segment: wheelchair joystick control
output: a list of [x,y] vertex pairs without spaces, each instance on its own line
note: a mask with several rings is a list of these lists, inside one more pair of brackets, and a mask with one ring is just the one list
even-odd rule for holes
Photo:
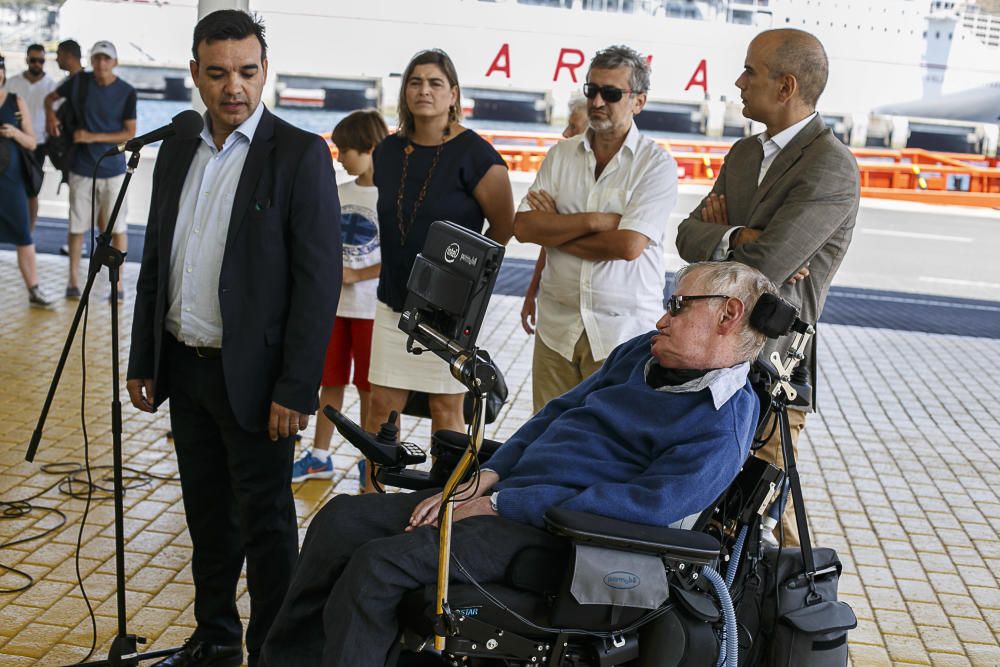
[[397,424],[398,414],[396,411],[391,411],[386,422],[382,423],[376,438],[379,442],[390,444],[394,444],[397,442],[399,431]]
[[324,415],[332,421],[339,433],[375,464],[387,468],[399,468],[424,462],[427,458],[423,451],[414,444],[397,442],[398,426],[396,425],[397,413],[391,413],[387,422],[382,425],[378,434],[374,435],[365,431],[353,421],[329,405],[323,408]]

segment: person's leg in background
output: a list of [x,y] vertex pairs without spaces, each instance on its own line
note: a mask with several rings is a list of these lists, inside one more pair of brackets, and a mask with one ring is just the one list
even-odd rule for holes
[[[98,179],[98,194],[99,210],[98,214],[99,228],[102,232],[106,227],[110,218],[119,192],[124,182],[124,175],[102,179]],[[127,224],[128,206],[128,199],[127,194],[123,201],[113,229],[111,242],[112,246],[124,253],[128,250]],[[124,297],[124,270],[119,273],[119,281],[111,296],[121,302]]]
[[[550,400],[568,391],[579,384],[583,378],[579,366],[572,360],[566,359],[543,343],[536,330],[532,366],[532,385],[533,411],[537,413]],[[580,336],[585,338],[585,332]]]
[[[800,546],[794,503],[789,493],[781,520],[781,525],[775,528],[774,535],[784,547],[796,547]],[[765,430],[770,436],[760,448],[754,451],[755,456],[784,470],[784,458],[781,450],[779,429],[775,426],[773,432]],[[792,442],[792,449],[798,463],[797,441],[805,426],[806,415],[804,411],[788,409],[788,418]],[[771,429],[769,424],[766,428]]]
[[321,383],[319,402],[320,408],[316,417],[314,443],[312,448],[304,453],[293,465],[291,482],[300,482],[309,479],[331,479],[335,473],[330,450],[334,429],[333,423],[323,415],[323,409],[327,404],[339,411],[343,409],[344,390],[350,376],[352,336],[351,327],[345,318],[337,317],[330,336],[324,361],[324,368]]
[[66,297],[72,299],[80,299],[82,285],[79,272],[84,240],[84,234],[88,232],[91,226],[91,180],[85,177],[71,173],[69,177],[69,217],[68,240],[69,265]]

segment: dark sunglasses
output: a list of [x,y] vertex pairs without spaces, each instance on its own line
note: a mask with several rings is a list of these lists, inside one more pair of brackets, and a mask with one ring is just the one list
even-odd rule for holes
[[39,58],[35,57],[32,57],[27,59],[29,63],[36,64],[44,64],[46,60],[45,59],[44,57]]
[[702,295],[686,296],[672,295],[667,302],[667,308],[671,315],[675,317],[682,311],[684,304],[690,301],[713,299],[727,299],[732,298],[726,295]]
[[588,99],[594,99],[599,92],[604,102],[613,103],[620,101],[624,93],[632,94],[632,90],[624,90],[613,86],[607,85],[600,86],[596,84],[586,83],[583,87],[583,94]]

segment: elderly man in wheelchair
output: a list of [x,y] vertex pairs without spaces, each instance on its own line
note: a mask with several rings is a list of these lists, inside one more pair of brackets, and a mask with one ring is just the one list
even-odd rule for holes
[[[706,262],[678,271],[675,291],[655,331],[618,346],[597,374],[546,406],[511,437],[453,497],[450,589],[441,613],[435,613],[433,583],[442,564],[437,524],[443,495],[437,490],[335,497],[312,519],[291,586],[263,649],[267,666],[304,665],[382,666],[396,663],[403,648],[419,650],[435,635],[446,638],[435,664],[474,664],[478,660],[501,660],[500,664],[606,665],[631,664],[736,664],[736,635],[731,603],[715,568],[725,569],[726,548],[718,540],[731,544],[733,526],[717,523],[719,512],[734,516],[758,513],[770,501],[781,472],[756,468],[749,483],[738,480],[758,424],[758,400],[748,380],[749,367],[766,338],[750,324],[751,310],[761,297],[777,291],[757,270],[734,262]],[[715,537],[703,531],[710,520],[717,522]],[[723,492],[739,486],[735,502]]]

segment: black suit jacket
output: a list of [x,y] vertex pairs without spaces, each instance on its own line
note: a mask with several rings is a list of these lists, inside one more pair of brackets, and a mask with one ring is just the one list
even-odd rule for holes
[[[325,353],[336,312],[342,278],[339,202],[331,157],[323,139],[292,126],[264,110],[248,152],[235,195],[219,281],[219,299],[223,323],[222,362],[230,404],[240,425],[249,432],[266,429],[271,400],[302,413],[315,412]],[[153,186],[141,268],[137,286],[127,378],[154,378],[154,400],[158,406],[169,397],[171,384],[186,381],[184,377],[172,377],[163,355],[172,242],[181,192],[193,157],[202,139],[167,139],[160,148],[153,175]]]

